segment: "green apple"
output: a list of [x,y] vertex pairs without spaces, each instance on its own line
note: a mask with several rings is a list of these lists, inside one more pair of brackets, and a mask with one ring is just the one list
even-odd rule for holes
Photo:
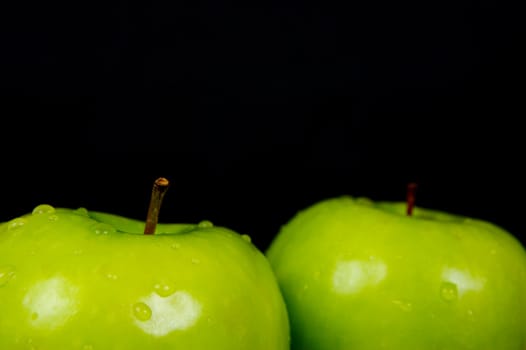
[[381,349],[400,350],[456,350],[465,349],[488,350],[526,350],[526,253],[521,243],[507,231],[489,222],[430,209],[416,207],[406,211],[406,203],[381,201],[375,202],[365,198],[343,196],[323,200],[301,211],[283,226],[266,252],[277,277],[288,308],[291,327],[291,348],[295,350],[377,350]]
[[289,350],[289,326],[286,308],[275,277],[265,256],[247,238],[227,228],[213,226],[208,220],[197,224],[157,224],[154,234],[143,234],[144,222],[112,214],[82,209],[54,208],[44,203],[29,213],[0,224],[0,349],[77,350],[222,349]]

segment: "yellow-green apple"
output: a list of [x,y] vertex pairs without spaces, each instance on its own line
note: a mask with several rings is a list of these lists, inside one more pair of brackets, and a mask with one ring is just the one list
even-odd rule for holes
[[288,308],[291,327],[291,346],[293,350],[400,350],[468,350],[526,350],[526,253],[519,240],[506,230],[487,221],[415,206],[408,194],[408,203],[379,201],[344,196],[322,200],[302,210],[283,226],[266,252],[277,277]]
[[118,215],[82,209],[55,208],[46,204],[37,206],[34,210],[0,225],[0,349],[19,350],[113,350],[224,349],[289,350],[289,327],[286,308],[275,277],[265,256],[243,236],[225,227],[217,227],[206,221],[196,224],[157,223],[158,207],[161,197],[157,191],[157,204],[150,207],[147,223]]

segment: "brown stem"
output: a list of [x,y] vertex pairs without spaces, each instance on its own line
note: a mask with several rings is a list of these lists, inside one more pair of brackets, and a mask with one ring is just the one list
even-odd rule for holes
[[158,221],[159,213],[163,198],[169,186],[169,181],[165,178],[161,177],[156,179],[153,185],[145,226],[144,233],[146,235],[154,234],[155,232]]
[[412,216],[413,211],[415,204],[415,192],[417,187],[417,183],[412,182],[408,184],[407,189],[406,204],[407,202],[406,212],[407,216]]

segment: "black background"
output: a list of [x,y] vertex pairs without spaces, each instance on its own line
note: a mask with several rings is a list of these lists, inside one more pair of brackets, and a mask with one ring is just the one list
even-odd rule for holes
[[0,11],[1,175],[0,222],[27,212],[41,202],[64,207],[82,207],[144,219],[153,180],[162,175],[173,183],[164,200],[160,222],[194,222],[204,219],[249,235],[262,250],[293,213],[321,199],[346,194],[381,200],[404,200],[407,182],[418,181],[417,205],[485,219],[502,226],[526,243],[523,214],[524,182],[523,130],[525,69],[524,40],[521,11],[511,3],[496,0],[476,1],[463,0],[434,2],[353,1],[343,4],[286,1],[237,3],[216,1],[160,3],[107,2],[103,7],[74,2],[68,4],[7,2]]

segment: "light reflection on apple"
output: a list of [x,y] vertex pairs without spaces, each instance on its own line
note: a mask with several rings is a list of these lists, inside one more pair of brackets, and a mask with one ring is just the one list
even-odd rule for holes
[[449,267],[444,269],[442,273],[442,277],[445,282],[453,284],[456,288],[457,293],[458,297],[462,297],[466,292],[475,291],[473,292],[479,291],[483,289],[486,282],[484,279],[473,276],[467,270],[463,270],[456,268],[451,268]]
[[384,280],[387,274],[387,265],[382,261],[372,257],[368,260],[355,260],[341,261],[337,264],[333,274],[333,287],[335,291],[341,294],[352,294],[357,293],[364,289],[364,288],[377,285]]
[[78,287],[63,277],[56,276],[49,279],[34,284],[29,290],[24,297],[23,302],[24,307],[29,311],[30,323],[37,328],[44,328],[52,330],[64,325],[73,316],[78,312],[79,301],[78,300]]
[[187,329],[193,326],[200,317],[202,306],[192,295],[185,291],[177,291],[171,295],[163,297],[154,292],[148,296],[140,300],[134,307],[132,311],[135,318],[135,324],[146,333],[158,337],[164,336],[174,331]]

